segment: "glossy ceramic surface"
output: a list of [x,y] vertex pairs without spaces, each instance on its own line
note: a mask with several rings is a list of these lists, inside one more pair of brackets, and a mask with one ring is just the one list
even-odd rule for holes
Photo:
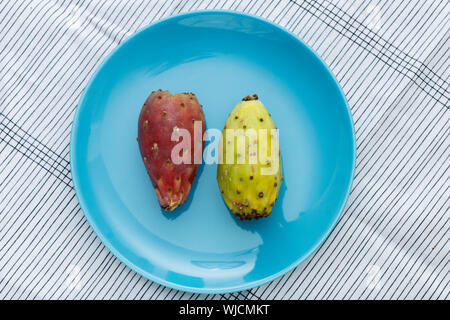
[[[181,290],[206,293],[221,293],[246,289],[263,284],[291,270],[310,255],[324,240],[338,220],[350,192],[355,163],[355,142],[351,116],[344,96],[335,79],[317,55],[297,38],[279,27],[258,18],[231,12],[197,12],[170,18],[148,27],[121,44],[100,66],[85,89],[74,119],[71,141],[71,161],[73,182],[81,206],[90,224],[104,244],[122,261],[137,272],[154,281]],[[187,203],[170,214],[161,210],[141,158],[136,140],[138,114],[150,91],[160,88],[176,92],[195,92],[204,108],[207,127],[221,129],[235,104],[245,95],[258,93],[280,131],[280,141],[285,179],[271,217],[254,221],[240,221],[230,213],[222,199],[216,180],[217,165],[201,165]]]

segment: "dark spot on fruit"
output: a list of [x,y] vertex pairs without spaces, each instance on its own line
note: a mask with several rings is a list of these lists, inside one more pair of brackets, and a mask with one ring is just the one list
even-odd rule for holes
[[158,96],[158,99],[162,99],[162,96]]
[[273,201],[271,204],[272,208],[274,205]]
[[235,116],[235,119],[238,119],[238,116]]
[[238,180],[243,181],[243,179],[241,178]]
[[263,118],[260,118],[259,121],[262,122],[263,122]]
[[244,101],[258,100],[258,98],[257,94],[253,94],[252,96],[247,96],[242,99]]
[[246,129],[246,127],[248,126],[244,125],[243,128]]
[[162,111],[161,114],[162,117],[164,117],[168,114],[167,113],[166,111]]
[[186,104],[182,103],[180,104],[183,109],[185,106],[185,105]]
[[175,178],[177,179],[175,180],[180,181],[181,178],[179,176]]
[[169,167],[171,166],[171,161],[169,160],[166,161],[166,166]]
[[240,194],[240,191],[238,190],[236,190],[237,194]]
[[250,176],[250,180],[253,180],[253,176]]
[[274,187],[277,187],[277,183],[274,183]]
[[262,198],[264,194],[262,193],[264,192],[261,192],[257,195],[261,198]]

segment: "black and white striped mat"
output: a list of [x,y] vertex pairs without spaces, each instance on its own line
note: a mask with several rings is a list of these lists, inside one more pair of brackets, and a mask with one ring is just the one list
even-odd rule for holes
[[[450,213],[449,202],[449,35],[449,1],[415,0],[344,1],[334,0],[185,1],[55,0],[0,0],[0,299],[185,299],[340,299],[344,298],[361,299],[449,299],[449,239]],[[349,101],[354,119],[357,139],[357,167],[353,189],[345,211],[337,226],[322,247],[302,265],[274,282],[248,291],[224,295],[201,295],[179,292],[146,280],[118,261],[101,243],[89,226],[77,202],[70,177],[69,141],[72,118],[82,91],[94,69],[110,51],[131,34],[153,22],[174,14],[201,9],[225,9],[241,11],[264,17],[292,31],[319,53],[337,76]]]

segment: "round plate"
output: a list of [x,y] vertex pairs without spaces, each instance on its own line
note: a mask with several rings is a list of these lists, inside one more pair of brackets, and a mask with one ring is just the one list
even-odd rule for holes
[[[326,66],[311,49],[289,32],[262,19],[234,12],[204,11],[175,16],[147,27],[120,45],[99,67],[85,89],[74,118],[71,139],[71,167],[74,186],[82,209],[90,224],[104,244],[125,264],[147,278],[172,288],[199,293],[222,293],[243,290],[263,284],[282,275],[302,262],[323,242],[338,220],[350,192],[355,163],[355,141],[351,115],[344,96],[337,82]],[[216,180],[217,165],[201,165],[187,202],[173,212],[167,213],[160,209],[152,184],[146,172],[136,141],[139,112],[148,95],[159,88],[177,92],[194,92],[203,106],[208,128],[222,128],[233,107],[246,95],[257,93],[279,129],[284,178],[279,197],[269,218],[241,222],[231,214],[222,199]]]

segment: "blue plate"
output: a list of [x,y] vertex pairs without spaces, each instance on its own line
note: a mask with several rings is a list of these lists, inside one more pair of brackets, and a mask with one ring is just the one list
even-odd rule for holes
[[[355,141],[351,115],[345,98],[336,80],[323,62],[310,48],[289,32],[262,19],[234,12],[206,11],[175,16],[147,27],[120,45],[100,66],[85,89],[74,118],[71,139],[71,166],[73,182],[82,209],[92,227],[103,242],[121,261],[140,274],[158,283],[181,290],[202,293],[225,293],[259,286],[284,274],[306,259],[323,242],[338,220],[350,193],[355,163]],[[140,156],[136,140],[138,116],[142,105],[151,91],[160,88],[176,92],[195,92],[203,106],[208,128],[222,128],[232,108],[246,95],[258,93],[280,131],[280,141],[285,179],[271,216],[264,219],[241,222],[231,214],[222,199],[216,180],[217,165],[201,165],[188,201],[172,213],[162,212]]]

